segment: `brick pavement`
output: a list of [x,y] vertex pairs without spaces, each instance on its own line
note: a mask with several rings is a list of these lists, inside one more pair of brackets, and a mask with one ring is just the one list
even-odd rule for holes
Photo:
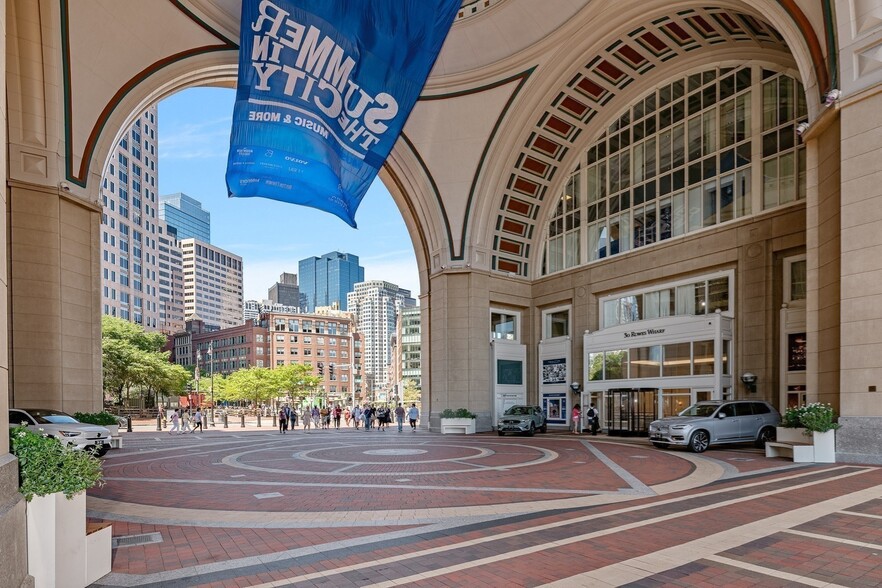
[[397,433],[394,429],[385,433],[346,431],[275,433],[254,431],[177,436],[128,433],[124,450],[111,452],[105,462],[106,486],[88,494],[89,517],[114,523],[114,537],[160,532],[163,543],[115,549],[112,574],[100,580],[99,585],[210,586],[541,586],[687,586],[882,585],[882,470],[873,467],[824,465],[797,466],[781,458],[768,459],[752,448],[730,447],[701,454],[653,449],[646,441],[550,434],[531,438]]

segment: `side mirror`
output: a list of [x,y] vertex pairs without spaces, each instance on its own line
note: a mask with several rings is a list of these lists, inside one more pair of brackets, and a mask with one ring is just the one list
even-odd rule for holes
[[727,416],[725,412],[721,412],[717,414],[717,418],[722,419],[727,417],[725,416]]

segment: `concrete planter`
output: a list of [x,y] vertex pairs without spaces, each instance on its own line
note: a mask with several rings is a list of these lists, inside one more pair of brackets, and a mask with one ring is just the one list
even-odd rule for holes
[[35,581],[35,588],[82,588],[110,572],[111,552],[111,528],[107,527],[86,537],[86,492],[81,492],[69,500],[61,492],[45,496],[35,496],[26,506],[28,557],[28,571]]
[[475,434],[476,428],[476,420],[472,418],[441,418],[441,430],[442,434]]
[[101,425],[104,427],[109,430],[112,437],[115,437],[119,435],[119,425],[117,424],[115,425]]

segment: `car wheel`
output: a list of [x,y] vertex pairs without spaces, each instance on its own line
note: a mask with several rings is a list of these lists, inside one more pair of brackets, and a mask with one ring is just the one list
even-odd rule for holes
[[498,436],[504,436],[505,434],[504,432],[500,431],[498,431]]
[[547,433],[547,423],[541,426],[539,430],[540,430],[540,432],[544,434]]
[[689,448],[692,452],[699,453],[706,451],[709,445],[709,436],[707,432],[702,430],[698,430],[692,435],[689,442]]
[[529,430],[528,429],[527,435],[531,437],[535,435],[536,427],[535,429],[535,424],[531,422]]
[[93,451],[94,453],[97,457],[101,457],[105,455],[108,451],[109,449],[109,445],[101,444],[103,445],[93,447]]
[[776,437],[776,432],[774,428],[770,427],[766,427],[761,429],[759,433],[755,443],[756,447],[761,448],[765,448],[765,443],[771,441],[775,441]]
[[670,446],[669,445],[668,443],[656,442],[652,442],[652,445],[657,448],[662,449],[666,449]]

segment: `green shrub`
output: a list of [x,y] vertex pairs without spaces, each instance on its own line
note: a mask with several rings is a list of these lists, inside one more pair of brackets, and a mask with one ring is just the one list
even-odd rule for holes
[[454,410],[447,408],[442,411],[439,418],[456,418],[475,419],[476,415],[472,413],[466,408],[461,408]]
[[811,404],[789,408],[785,412],[782,416],[782,426],[789,428],[802,428],[806,429],[805,434],[809,435],[813,432],[825,432],[838,429],[841,425],[836,422],[836,415],[831,405],[819,403],[811,403]]
[[118,425],[119,421],[115,415],[106,412],[92,413],[75,412],[73,416],[77,420],[82,423],[104,426],[109,425]]
[[28,502],[35,496],[44,496],[61,491],[69,499],[80,492],[97,485],[103,485],[102,465],[100,460],[90,451],[77,450],[53,438],[39,434],[24,427],[16,427],[10,430],[11,452],[18,458],[20,474],[20,491]]

